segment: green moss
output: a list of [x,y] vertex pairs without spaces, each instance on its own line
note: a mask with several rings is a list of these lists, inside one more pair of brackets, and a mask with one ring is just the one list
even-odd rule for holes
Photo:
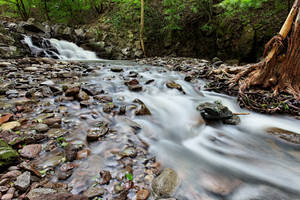
[[17,152],[9,146],[5,140],[1,139],[0,140],[0,166],[6,165],[10,163],[12,161],[18,158],[18,156],[19,156]]

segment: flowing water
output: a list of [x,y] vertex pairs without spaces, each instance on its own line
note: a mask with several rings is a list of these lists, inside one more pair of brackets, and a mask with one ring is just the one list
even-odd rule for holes
[[[85,109],[80,108],[79,103],[70,103],[63,105],[68,108],[67,122],[77,127],[67,139],[71,141],[86,143],[85,134],[92,124],[100,118],[104,121],[110,122],[119,134],[110,136],[105,141],[87,144],[93,153],[75,172],[67,181],[74,187],[72,193],[79,193],[90,184],[92,184],[92,177],[97,174],[100,168],[118,168],[117,163],[106,154],[112,149],[121,148],[122,144],[130,141],[134,143],[138,141],[137,137],[149,144],[149,150],[164,167],[171,167],[177,171],[181,179],[181,183],[175,195],[178,199],[217,200],[223,199],[230,200],[248,200],[253,199],[282,200],[299,199],[300,193],[300,146],[288,143],[271,136],[266,132],[267,128],[275,127],[298,133],[300,133],[300,121],[284,115],[272,116],[255,113],[242,109],[238,106],[235,98],[212,92],[202,91],[205,81],[197,80],[191,83],[185,82],[183,73],[170,71],[164,68],[137,64],[126,61],[104,61],[99,60],[87,63],[96,70],[80,81],[85,84],[102,90],[113,98],[113,102],[117,105],[127,105],[127,116],[110,115],[102,112],[102,106],[97,104]],[[208,125],[203,122],[199,113],[196,109],[197,105],[204,102],[213,102],[219,100],[234,112],[239,113],[249,112],[251,114],[240,116],[242,122],[236,126],[217,123]],[[96,60],[90,53],[74,53],[78,48],[72,45],[54,40],[50,40],[59,51],[62,59],[73,59],[75,55],[85,55],[87,59]],[[140,92],[130,92],[124,82],[132,72],[138,73],[137,78],[144,89]],[[135,106],[134,102],[137,98],[143,101],[151,112],[152,116],[136,116],[130,108]],[[165,87],[167,81],[175,81],[181,85],[185,93]],[[137,123],[141,128],[134,137],[128,133],[135,131],[132,123]],[[123,68],[123,72],[115,73],[110,70],[115,67]],[[146,84],[147,80],[154,80],[151,84]],[[137,178],[134,170],[133,176]],[[86,120],[81,120],[84,115]],[[68,50],[62,50],[67,46]],[[86,185],[82,185],[83,181]]]

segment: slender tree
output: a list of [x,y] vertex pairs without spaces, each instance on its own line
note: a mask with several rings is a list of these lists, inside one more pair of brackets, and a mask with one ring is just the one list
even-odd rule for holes
[[144,0],[141,0],[141,8],[140,15],[141,13],[140,20],[140,41],[142,49],[143,52],[146,57],[146,54],[144,44],[143,36],[144,22]]
[[[240,83],[240,94],[243,95],[245,90],[246,89],[252,86],[259,86],[265,88],[272,88],[274,95],[278,95],[281,92],[286,92],[293,95],[298,100],[300,100],[300,0],[295,0],[288,16],[279,33],[270,40],[266,45],[264,55],[264,59],[260,62],[254,65],[250,65],[243,71],[236,75],[236,76],[233,80],[233,85],[239,81]],[[241,81],[243,76],[245,81]]]

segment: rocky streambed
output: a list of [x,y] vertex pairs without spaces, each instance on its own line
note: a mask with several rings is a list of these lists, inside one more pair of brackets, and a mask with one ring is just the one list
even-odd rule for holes
[[87,62],[61,61],[45,58],[26,58],[22,59],[0,61],[0,122],[1,126],[0,143],[0,199],[113,199],[117,200],[128,199],[196,199],[205,200],[296,199],[300,192],[299,151],[299,120],[284,116],[278,117],[264,116],[241,109],[237,106],[234,98],[203,90],[205,82],[198,78],[214,66],[208,61],[196,59],[186,59],[182,62],[160,62],[153,60],[159,67],[125,61],[107,61],[103,60]]

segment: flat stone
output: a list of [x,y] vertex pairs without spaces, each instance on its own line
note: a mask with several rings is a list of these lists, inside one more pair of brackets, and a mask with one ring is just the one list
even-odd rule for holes
[[18,189],[22,191],[26,191],[26,190],[30,185],[30,183],[31,173],[27,171],[28,172],[25,172],[19,176],[18,176],[16,181],[14,182],[14,186]]
[[40,123],[36,125],[37,126],[33,128],[36,130],[36,131],[41,133],[46,132],[50,129],[49,128],[47,124]]
[[88,197],[87,197],[83,195],[75,195],[68,193],[56,193],[54,194],[44,194],[39,196],[38,199],[34,199],[34,200],[38,200],[42,199],[45,200],[88,200]]
[[123,70],[124,69],[117,67],[111,68],[111,71],[114,72],[122,72]]
[[16,128],[21,126],[21,124],[17,121],[11,121],[13,122],[8,122],[1,125],[1,129],[4,131],[14,130]]
[[32,145],[28,145],[24,146],[20,152],[20,155],[23,157],[31,159],[37,157],[42,150],[42,145],[40,144],[30,144]]
[[32,190],[30,190],[30,191],[27,195],[26,197],[30,200],[40,200],[40,197],[43,195],[48,195],[55,194],[57,191],[53,189],[47,188],[36,188]]
[[105,189],[103,187],[99,186],[92,186],[88,188],[83,194],[83,195],[89,197],[87,198],[92,198],[100,196],[104,194],[105,193]]
[[6,194],[2,196],[1,200],[11,200],[13,198],[13,194]]

